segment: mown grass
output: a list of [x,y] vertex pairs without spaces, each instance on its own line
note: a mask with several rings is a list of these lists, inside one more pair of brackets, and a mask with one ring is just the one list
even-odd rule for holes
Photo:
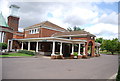
[[0,57],[9,57],[22,56],[34,56],[32,55],[21,53],[9,53],[5,55],[0,55]]

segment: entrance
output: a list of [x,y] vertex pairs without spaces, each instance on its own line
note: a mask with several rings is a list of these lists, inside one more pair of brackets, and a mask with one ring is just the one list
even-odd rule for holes
[[92,56],[92,48],[93,44],[91,40],[88,45],[88,56]]
[[70,52],[71,54],[70,50],[70,46],[71,48],[70,44],[64,43],[63,44],[63,49],[62,54],[63,52],[63,57],[70,57]]

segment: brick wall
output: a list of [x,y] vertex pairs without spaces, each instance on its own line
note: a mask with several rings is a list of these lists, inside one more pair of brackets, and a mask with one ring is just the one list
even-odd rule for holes
[[54,34],[58,32],[60,31],[57,31],[44,28],[41,28],[41,32],[40,30],[41,34],[40,38],[41,37],[50,37]]
[[30,35],[29,30],[24,30],[24,38],[36,38],[40,37],[40,34],[39,33],[35,34],[31,34]]
[[5,41],[3,42],[8,43],[8,39],[12,39],[13,37],[13,33],[5,32],[6,33],[5,36]]
[[18,17],[9,16],[8,18],[8,22],[9,28],[10,26],[13,30],[14,28],[14,31],[18,31],[19,19]]
[[[24,37],[24,33],[22,32],[14,32],[13,38],[18,39],[23,39]],[[17,34],[18,34],[18,35],[17,36]]]
[[39,31],[39,33],[33,34],[29,34],[29,30],[26,30],[24,31],[25,35],[24,33],[24,38],[33,38],[46,37],[50,37],[54,34],[58,32],[60,31],[57,31],[44,28],[40,28]]

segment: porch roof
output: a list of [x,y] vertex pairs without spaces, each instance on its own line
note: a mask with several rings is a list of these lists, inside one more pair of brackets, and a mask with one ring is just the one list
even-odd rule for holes
[[80,31],[72,31],[68,32],[70,31],[66,32],[61,33],[61,32],[53,34],[52,36],[55,37],[78,37],[76,36],[80,37],[84,37],[89,36],[95,37],[96,36],[88,32],[83,30],[78,30]]
[[100,46],[102,44],[95,42],[95,46]]
[[32,38],[18,39],[13,39],[11,40],[16,40],[24,42],[29,42],[27,41],[34,42],[38,41],[41,42],[52,42],[53,41],[60,42],[73,43],[83,43],[88,41],[84,40],[80,40],[76,39],[78,40],[74,39],[67,39],[63,38],[51,37],[44,37],[40,38]]

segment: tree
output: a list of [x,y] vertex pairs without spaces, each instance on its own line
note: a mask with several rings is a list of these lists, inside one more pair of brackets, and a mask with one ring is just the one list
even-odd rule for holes
[[105,50],[104,45],[103,47],[104,44],[103,43],[104,39],[102,38],[98,38],[94,41],[101,44],[100,47],[102,51]]
[[95,42],[102,43],[104,39],[102,38],[97,38],[95,41]]
[[115,53],[113,52],[117,52],[119,50],[118,45],[119,42],[117,38],[116,38],[112,40],[104,40],[102,44],[103,48],[105,48],[105,49],[113,54]]
[[74,26],[73,29],[70,27],[67,28],[68,31],[74,31],[85,30],[80,28],[81,27]]

